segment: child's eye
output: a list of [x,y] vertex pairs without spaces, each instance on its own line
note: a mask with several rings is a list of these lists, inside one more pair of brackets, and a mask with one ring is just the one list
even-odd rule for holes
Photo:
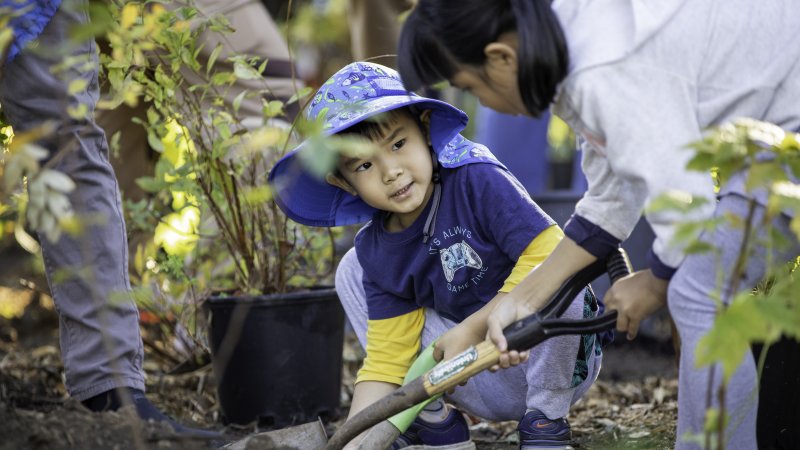
[[366,170],[370,168],[372,164],[370,162],[366,162],[356,167],[355,170],[357,172],[361,172]]
[[392,149],[394,151],[398,150],[404,146],[406,140],[404,139],[402,139],[393,144]]

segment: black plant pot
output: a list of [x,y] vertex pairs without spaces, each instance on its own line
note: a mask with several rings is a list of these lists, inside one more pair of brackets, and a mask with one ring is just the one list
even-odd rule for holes
[[549,186],[551,190],[568,190],[572,187],[573,165],[573,160],[567,161],[553,161],[549,162]]
[[334,418],[339,407],[343,341],[344,314],[334,289],[323,289],[314,291],[264,296],[234,297],[214,297],[205,302],[205,308],[209,315],[209,338],[223,423],[247,424],[257,421],[261,428],[278,428],[308,422],[320,417],[324,420]]
[[[760,380],[759,397],[757,417],[757,442],[759,450],[784,450],[800,448],[800,430],[798,426],[800,422],[800,342],[789,338],[783,337],[768,349],[764,367]],[[756,343],[753,347],[754,358],[757,363],[764,347]]]

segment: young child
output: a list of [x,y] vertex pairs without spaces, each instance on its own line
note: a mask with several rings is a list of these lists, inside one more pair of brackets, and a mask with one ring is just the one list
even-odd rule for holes
[[[533,202],[518,181],[486,148],[459,135],[468,120],[465,114],[447,103],[406,92],[396,71],[376,64],[352,63],[333,75],[318,91],[307,112],[308,118],[322,120],[326,135],[350,135],[370,140],[375,151],[365,156],[340,156],[335,169],[323,181],[315,177],[299,162],[304,145],[284,157],[269,174],[277,203],[291,219],[310,226],[339,226],[369,221],[355,238],[355,248],[346,253],[336,273],[336,288],[347,315],[367,355],[356,382],[350,417],[399,386],[420,349],[436,340],[436,359],[452,357],[486,334],[486,318],[500,297],[510,290],[557,245],[563,235],[557,225]],[[520,448],[570,448],[571,431],[565,418],[571,405],[590,387],[600,370],[601,350],[595,335],[557,337],[534,347],[527,362],[497,373],[482,372],[446,399],[471,414],[490,420],[519,420]],[[473,448],[463,416],[440,402],[433,402],[394,446],[424,445],[416,448]],[[577,297],[563,317],[593,317],[599,304],[588,289]]]

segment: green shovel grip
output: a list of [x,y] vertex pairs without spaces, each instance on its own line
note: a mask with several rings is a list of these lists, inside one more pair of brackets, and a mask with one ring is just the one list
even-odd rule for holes
[[[434,348],[436,341],[435,341],[422,351],[414,362],[405,376],[403,385],[419,377],[438,364],[433,356]],[[405,410],[395,415],[388,419],[400,432],[401,434],[405,432],[418,415],[428,404],[442,396],[442,394],[438,394]]]

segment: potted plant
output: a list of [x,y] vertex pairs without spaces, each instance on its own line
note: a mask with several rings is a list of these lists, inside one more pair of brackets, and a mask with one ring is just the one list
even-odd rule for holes
[[[99,15],[95,23],[107,19],[109,54],[100,55],[109,94],[99,106],[107,108],[144,101],[148,103],[146,118],[137,120],[146,129],[150,146],[160,153],[153,176],[139,179],[138,184],[172,210],[157,220],[156,240],[175,272],[185,274],[193,288],[205,288],[205,309],[209,316],[208,334],[223,421],[244,424],[257,420],[261,426],[283,426],[333,414],[338,406],[344,317],[334,291],[316,286],[332,273],[334,236],[330,230],[305,228],[288,220],[272,200],[266,173],[293,142],[293,127],[284,115],[285,107],[308,94],[303,89],[287,102],[269,99],[270,89],[262,75],[269,62],[244,55],[227,54],[221,43],[201,58],[201,33],[229,31],[230,27],[222,16],[206,17],[190,6],[168,9],[157,3],[115,2]],[[260,87],[239,92],[232,98],[227,92],[238,79]],[[244,117],[242,104],[260,101],[260,117]],[[187,268],[203,266],[204,270],[187,277]]]

